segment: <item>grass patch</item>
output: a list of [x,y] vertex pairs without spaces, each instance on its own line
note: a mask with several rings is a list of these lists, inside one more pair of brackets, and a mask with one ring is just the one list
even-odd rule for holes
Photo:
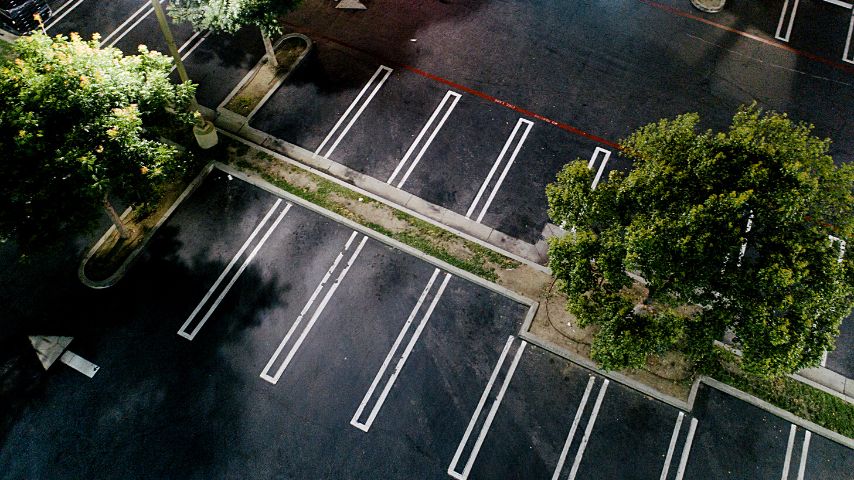
[[[311,188],[293,184],[280,176],[270,172],[257,163],[243,158],[237,158],[232,163],[239,168],[255,172],[269,183],[287,192],[358,223],[368,228],[412,247],[456,267],[490,281],[497,281],[496,268],[508,269],[518,267],[519,263],[483,246],[467,240],[418,218],[363,196],[341,185],[308,172],[293,168],[299,175],[310,179]],[[350,209],[341,199],[376,205],[382,209],[386,209],[389,217],[405,223],[406,229],[391,228],[366,218]],[[260,152],[255,156],[265,162],[278,162],[278,160]],[[452,250],[468,253],[464,255],[452,253],[448,246],[457,246]]]
[[705,366],[703,373],[717,380],[732,386],[803,418],[850,438],[854,438],[854,405],[836,397],[786,376],[776,377],[764,377],[745,373],[740,370],[740,358],[718,347],[715,358],[710,360]]

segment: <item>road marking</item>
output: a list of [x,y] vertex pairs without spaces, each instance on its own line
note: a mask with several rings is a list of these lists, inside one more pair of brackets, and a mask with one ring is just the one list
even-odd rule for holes
[[45,30],[49,30],[65,17],[69,13],[78,7],[84,0],[69,0],[55,11],[54,10],[54,15],[58,15],[51,18],[45,27]]
[[[179,53],[185,50],[190,44],[192,42],[203,33],[205,34],[188,50],[181,55],[181,61],[185,60],[209,37],[212,32],[210,30],[195,32],[194,35],[178,48]],[[174,63],[175,63],[173,59],[173,65],[170,71],[170,73],[175,71],[177,67]]]
[[577,408],[572,424],[563,447],[556,467],[553,473],[552,480],[558,480],[563,467],[576,431],[584,411],[585,407],[588,402],[590,393],[595,382],[595,377],[590,376],[585,390]]
[[797,480],[804,480],[806,464],[811,436],[811,431],[807,430],[805,432],[803,444],[802,443],[800,462],[798,471]]
[[796,434],[796,426],[792,423],[790,427],[790,432],[788,438],[787,447],[785,455],[783,468],[781,478],[781,480],[788,480],[788,476],[790,467],[791,456],[793,448],[795,438]]
[[450,476],[459,480],[466,480],[473,466],[475,460],[505,393],[527,343],[524,339],[518,348],[500,389],[492,405],[473,448],[465,464],[462,474],[456,471],[457,464],[485,404],[491,390],[513,342],[514,337],[510,335],[482,395],[447,471]]
[[680,411],[678,414],[666,455],[664,464],[660,478],[660,480],[666,480],[669,470],[676,444],[679,436],[680,430],[684,417],[684,413]]
[[347,109],[314,152],[314,155],[318,155],[323,149],[342,124],[348,117],[370,87],[382,73],[382,78],[373,89],[365,101],[361,103],[360,107],[352,117],[343,130],[339,133],[334,142],[322,156],[329,158],[335,149],[383,85],[393,71],[391,68],[381,65],[365,85],[354,100],[350,104]]
[[789,20],[785,35],[781,34],[787,16],[788,8],[790,4],[790,0],[785,0],[781,13],[775,35],[776,39],[786,42],[789,42],[790,37],[799,4],[799,0],[794,0],[792,10],[788,17]]
[[470,218],[474,212],[488,185],[515,139],[522,125],[525,124],[525,130],[516,142],[516,146],[513,151],[504,169],[499,177],[488,198],[475,221],[481,222],[502,183],[514,162],[516,157],[521,149],[534,123],[523,118],[519,118],[513,130],[507,139],[501,151],[475,197],[466,214],[466,218]]
[[570,480],[574,480],[581,462],[585,450],[588,443],[602,403],[606,391],[609,384],[609,380],[605,379],[598,394],[595,402],[583,436],[573,464],[567,479]]
[[[402,188],[409,176],[420,161],[423,155],[455,107],[461,96],[461,94],[448,90],[439,105],[434,111],[428,121],[423,127],[418,135],[396,167],[394,171],[387,181],[388,184],[392,184],[395,179],[407,162],[412,154],[419,144],[426,133],[432,128],[432,131],[425,143],[424,143],[413,161],[401,179],[397,184],[397,188]],[[444,109],[450,97],[454,97],[444,115],[434,128],[433,122]]]
[[[121,24],[109,34],[105,37],[101,39],[100,44],[103,47],[112,47],[124,37],[146,18],[154,12],[153,8],[146,0],[141,7],[132,14]],[[161,0],[160,4],[166,1],[165,0]]]
[[839,254],[837,259],[838,263],[842,263],[846,250],[847,242],[838,237],[829,234],[829,239],[832,245],[837,242],[839,243]]
[[853,5],[849,3],[841,1],[842,0],[823,0],[827,3],[828,3],[842,7],[848,9],[852,9]]
[[595,190],[602,177],[605,167],[611,155],[611,151],[600,147],[596,147],[592,156],[588,164],[588,168],[591,169],[593,168],[598,157],[600,153],[604,155],[603,159],[591,185],[591,190]]
[[241,273],[251,259],[281,219],[292,206],[288,203],[282,212],[274,225],[270,228],[256,247],[217,299],[197,326],[191,332],[187,332],[187,329],[221,283],[232,269],[254,239],[270,218],[279,205],[282,203],[282,199],[278,199],[259,223],[207,292],[181,327],[177,334],[187,339],[192,341],[204,323],[205,323],[230,287]]
[[60,361],[90,378],[93,378],[95,374],[99,370],[98,366],[75,354],[70,351],[66,350],[60,358]]
[[754,216],[752,209],[748,218],[745,231],[745,238],[741,245],[739,257],[737,264],[738,267],[741,267],[743,257],[746,251],[747,245],[747,240],[746,235],[751,231],[752,227],[752,223]]
[[692,418],[691,421],[690,426],[682,452],[675,480],[682,480],[686,469],[694,436],[698,422],[696,418]]
[[417,314],[422,304],[428,295],[440,271],[437,267],[434,272],[390,350],[350,423],[364,432],[368,432],[386,398],[407,360],[445,289],[451,277],[450,273],[446,274],[433,299],[412,336],[373,408],[370,412],[367,420],[363,423],[358,421],[371,398],[379,382],[385,374],[386,370]]
[[273,384],[277,383],[310,332],[331,298],[345,277],[362,250],[368,238],[365,234],[361,241],[350,257],[339,275],[317,307],[301,333],[289,351],[286,357],[273,376],[268,375],[271,369],[277,360],[287,343],[295,332],[314,300],[323,288],[326,282],[334,271],[343,255],[349,248],[358,232],[353,232],[344,249],[339,255],[302,311],[273,354],[260,375],[261,378]]

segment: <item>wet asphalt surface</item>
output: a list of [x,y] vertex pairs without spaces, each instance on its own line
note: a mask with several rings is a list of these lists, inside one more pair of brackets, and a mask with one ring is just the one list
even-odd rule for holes
[[[711,388],[701,387],[694,411],[688,414],[577,366],[516,337],[529,306],[453,274],[249,184],[215,170],[161,228],[126,278],[114,288],[88,293],[86,301],[61,309],[71,325],[85,323],[88,333],[74,340],[71,350],[102,367],[92,380],[60,363],[53,367],[0,446],[0,478],[447,478],[449,467],[472,478],[551,478],[559,464],[561,478],[575,470],[578,478],[659,478],[666,463],[672,479],[686,451],[684,478],[779,478],[784,465],[790,423]],[[854,460],[854,451],[814,434],[805,461],[806,478],[844,478]],[[294,330],[278,359],[292,353],[275,384],[263,378],[272,357],[290,330]],[[198,305],[209,315],[190,341],[177,333],[199,324],[199,315],[186,322]],[[691,449],[684,448],[692,420],[697,420]],[[234,264],[217,288],[211,288],[230,263]],[[680,425],[667,463],[674,427],[681,416]],[[574,422],[577,428],[569,445],[564,444]],[[800,449],[789,456],[799,465]]]
[[[191,342],[175,334],[275,201],[273,196],[215,172],[160,232],[123,283],[108,292],[92,292],[69,281],[74,268],[52,272],[40,294],[13,302],[12,316],[77,337],[72,350],[103,367],[92,381],[61,364],[54,368],[0,446],[1,478],[414,478],[444,478],[508,339],[514,338],[461,453],[457,470],[461,472],[522,340],[515,338],[526,307],[453,275],[367,433],[349,423],[436,268],[370,238],[274,386],[259,375],[340,252],[351,255],[361,236],[344,249],[353,231],[315,214],[293,206]],[[465,214],[520,118],[532,121],[531,129],[481,221],[527,241],[537,241],[546,221],[543,188],[564,163],[609,146],[563,129],[568,125],[613,142],[646,122],[688,111],[699,111],[710,129],[724,127],[737,105],[752,100],[815,124],[817,134],[834,137],[833,156],[840,163],[852,157],[850,90],[854,75],[840,59],[850,15],[829,4],[802,2],[789,44],[801,53],[786,51],[668,11],[668,6],[760,38],[773,39],[779,15],[779,2],[731,2],[724,15],[702,15],[680,2],[492,2],[377,4],[359,15],[310,1],[287,20],[315,41],[315,53],[251,120],[254,127],[315,151],[381,65],[393,70],[328,157],[386,181],[449,91],[461,95],[402,188],[430,201]],[[470,478],[551,478],[592,373],[527,344],[471,467]],[[792,424],[710,388],[702,387],[694,410],[681,421],[667,476],[675,479],[692,418],[698,420],[683,478],[781,478]],[[565,454],[561,477],[569,475],[577,457],[576,478],[660,478],[679,411],[611,382],[580,458],[579,448],[604,379],[595,375],[574,438]],[[247,28],[234,35],[195,36],[187,26],[175,26],[176,42],[191,52],[185,60],[201,104],[215,108],[264,53],[257,31]],[[814,434],[803,456],[804,429],[796,427],[788,478],[795,479],[803,457],[805,478],[846,478],[854,468],[851,450]],[[49,31],[111,34],[147,3],[82,1]],[[152,14],[126,32],[121,28],[108,40],[129,54],[141,43],[165,50]],[[833,370],[854,377],[854,333],[850,318],[826,364]],[[414,321],[421,319],[445,273],[441,271]],[[604,170],[631,166],[614,152]],[[14,282],[6,282],[5,296],[16,298]],[[545,116],[561,125],[549,124],[524,112]]]

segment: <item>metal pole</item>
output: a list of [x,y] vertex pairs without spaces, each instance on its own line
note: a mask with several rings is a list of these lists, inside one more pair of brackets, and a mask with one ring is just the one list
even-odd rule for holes
[[[166,18],[165,13],[160,3],[160,0],[151,0],[159,25],[170,52],[173,57],[181,82],[185,83],[190,81]],[[199,106],[194,95],[191,98],[190,111],[195,112],[196,124],[193,128],[194,135],[199,145],[204,149],[210,148],[218,143],[218,137],[213,124],[205,119],[199,110]]]
[[[168,47],[170,53],[173,57],[181,82],[184,83],[190,81],[174,39],[173,35],[169,26],[162,6],[159,0],[151,0],[154,10],[156,16],[161,30]],[[194,94],[191,100],[191,111],[199,111],[198,106]]]

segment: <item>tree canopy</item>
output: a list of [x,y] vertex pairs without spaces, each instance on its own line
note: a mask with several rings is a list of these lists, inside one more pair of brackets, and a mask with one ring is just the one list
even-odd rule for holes
[[125,56],[116,48],[99,48],[97,35],[89,42],[76,35],[49,37],[39,32],[19,38],[13,45],[11,55],[0,64],[0,150],[4,151],[0,165],[0,236],[14,239],[23,247],[52,239],[59,232],[88,224],[102,204],[114,193],[132,204],[150,201],[163,183],[184,172],[188,157],[179,155],[175,147],[159,140],[156,132],[192,124],[193,116],[188,110],[195,87],[189,83],[176,85],[169,80],[172,59],[140,47],[139,55]]
[[244,26],[251,25],[259,27],[266,36],[272,36],[281,32],[281,27],[278,22],[278,17],[284,15],[297,8],[303,0],[173,0],[169,10],[170,16],[178,22],[190,22],[196,30],[211,30],[217,32],[233,33]]
[[727,131],[698,133],[699,115],[688,114],[642,127],[622,142],[622,154],[634,162],[629,173],[615,171],[594,190],[590,189],[593,174],[582,159],[566,165],[546,191],[552,220],[574,230],[550,243],[550,266],[568,297],[568,308],[582,324],[598,326],[591,355],[606,368],[641,367],[650,355],[680,348],[700,359],[711,351],[712,342],[730,330],[743,354],[743,365],[747,371],[774,376],[818,364],[825,350],[832,349],[841,322],[854,307],[854,259],[841,253],[854,228],[854,171],[851,164],[836,166],[828,153],[831,140],[814,137],[811,125],[792,122],[787,116],[750,106],[739,109]]

